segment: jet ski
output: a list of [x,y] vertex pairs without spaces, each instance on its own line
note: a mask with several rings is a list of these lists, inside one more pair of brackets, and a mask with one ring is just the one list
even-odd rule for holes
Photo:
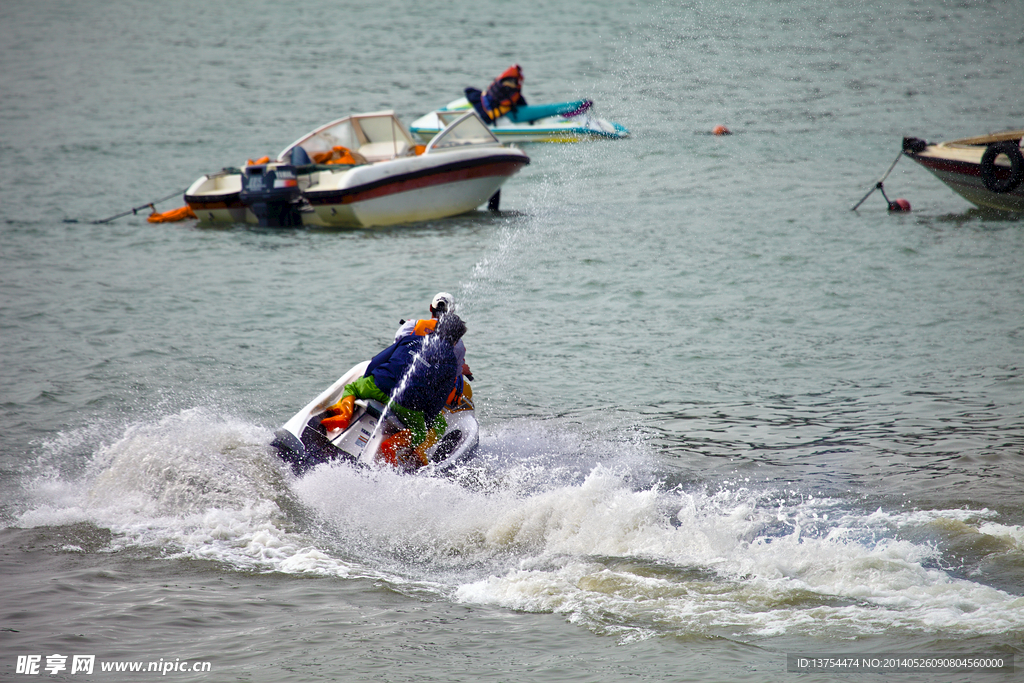
[[[524,105],[495,120],[489,127],[494,136],[503,143],[528,143],[543,142],[564,143],[598,139],[622,139],[630,136],[630,131],[620,124],[593,116],[590,111],[593,103],[588,99],[538,105]],[[474,109],[469,101],[464,97],[453,101],[441,108],[425,115],[414,121],[410,127],[410,132],[422,140],[429,140],[460,116]]]
[[[271,444],[285,462],[289,463],[296,474],[301,475],[323,463],[346,462],[359,467],[382,467],[375,458],[382,439],[405,427],[395,414],[378,401],[357,399],[349,427],[344,430],[328,430],[320,423],[328,415],[325,409],[340,400],[345,386],[363,376],[369,361],[365,361],[353,367],[288,421],[277,431]],[[415,471],[429,474],[441,474],[471,459],[479,443],[479,429],[472,400],[463,396],[458,405],[445,407],[443,412],[448,428],[435,445],[427,451],[431,463]]]

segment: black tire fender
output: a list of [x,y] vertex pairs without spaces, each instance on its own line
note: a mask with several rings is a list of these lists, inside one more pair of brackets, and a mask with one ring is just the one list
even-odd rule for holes
[[[1013,141],[1003,141],[989,144],[981,159],[980,168],[980,174],[986,188],[994,193],[1003,194],[1013,191],[1024,181],[1024,157],[1018,144]],[[1008,177],[1000,178],[996,177],[995,159],[1001,154],[1005,154],[1010,159],[1010,168]]]

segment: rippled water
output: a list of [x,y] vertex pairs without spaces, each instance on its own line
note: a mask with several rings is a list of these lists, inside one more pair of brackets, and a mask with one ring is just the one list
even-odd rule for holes
[[[909,198],[914,212],[890,216],[880,195],[849,211],[895,158],[903,134],[941,140],[1022,126],[1022,40],[1011,3],[900,1],[883,5],[597,2],[580,11],[479,2],[437,9],[382,3],[372,6],[181,3],[166,7],[122,0],[97,6],[44,1],[0,6],[0,204],[4,209],[0,272],[0,475],[4,600],[0,630],[0,671],[14,673],[18,656],[92,654],[101,661],[210,661],[205,680],[789,680],[787,652],[1024,653],[1024,430],[1022,224],[1019,217],[980,212],[905,159],[885,182],[889,196]],[[503,189],[502,211],[366,232],[147,224],[142,214],[91,223],[182,189],[202,173],[277,151],[316,125],[349,113],[393,108],[406,123],[518,61],[532,102],[592,97],[597,114],[628,126],[634,138],[614,143],[527,147],[532,162]],[[483,433],[475,464],[449,480],[324,467],[296,480],[267,447],[274,430],[337,376],[386,345],[399,319],[424,314],[434,292],[451,290],[470,329],[466,339]],[[708,135],[721,122],[735,135]]]

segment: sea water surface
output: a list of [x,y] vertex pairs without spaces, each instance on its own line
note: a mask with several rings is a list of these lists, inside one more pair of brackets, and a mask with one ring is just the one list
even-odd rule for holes
[[[889,674],[884,680],[1014,680],[1024,662],[1024,224],[1019,216],[978,211],[907,159],[885,181],[887,195],[910,200],[911,214],[889,214],[880,192],[851,212],[898,154],[902,135],[944,140],[1024,126],[1020,2],[897,0],[887,3],[597,0],[571,9],[561,3],[248,3],[16,0],[0,4],[0,583],[0,674],[6,680],[150,680],[161,674],[102,671],[116,662],[156,663],[174,679],[218,681],[850,681],[846,672],[789,673],[788,654],[1016,655],[1017,671]],[[145,222],[148,208],[103,224],[93,222],[182,190],[200,174],[276,152],[315,126],[350,113],[393,108],[406,124],[517,63],[524,67],[526,97],[534,103],[592,97],[596,114],[629,127],[631,140],[527,147],[532,162],[502,189],[502,211],[376,230],[271,229]],[[297,480],[268,447],[275,429],[351,366],[386,346],[401,319],[424,315],[435,292],[451,291],[463,318],[483,441],[474,463],[450,479],[324,466]],[[95,656],[93,673],[71,670],[75,655]],[[719,123],[734,135],[708,134]]]

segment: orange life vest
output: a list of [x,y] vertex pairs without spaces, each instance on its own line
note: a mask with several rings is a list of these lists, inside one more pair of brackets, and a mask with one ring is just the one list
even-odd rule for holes
[[413,333],[418,336],[424,336],[431,333],[435,330],[438,320],[434,318],[430,318],[432,319],[418,320],[414,327]]
[[513,110],[520,105],[525,105],[526,102],[521,93],[523,78],[522,71],[519,65],[513,65],[495,79],[481,98],[482,107],[491,122]]

